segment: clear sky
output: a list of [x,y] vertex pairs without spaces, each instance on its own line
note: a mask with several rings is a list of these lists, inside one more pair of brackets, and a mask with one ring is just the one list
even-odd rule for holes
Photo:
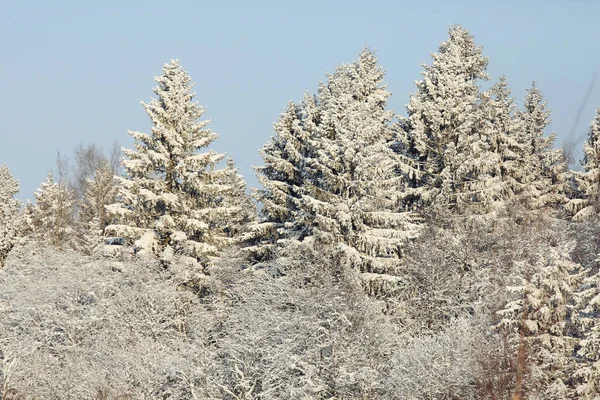
[[[126,130],[148,131],[150,124],[140,102],[151,99],[154,75],[159,75],[163,64],[177,57],[196,83],[197,100],[206,107],[212,129],[220,135],[213,148],[233,155],[252,188],[258,185],[250,165],[261,165],[258,149],[271,138],[272,125],[289,100],[300,100],[305,91],[315,92],[319,81],[338,64],[353,61],[366,44],[375,50],[387,73],[386,79],[393,94],[388,106],[403,115],[405,106],[423,67],[445,38],[450,25],[460,23],[472,33],[490,60],[492,79],[504,73],[519,102],[533,79],[537,81],[553,111],[551,129],[559,134],[558,145],[569,136],[593,75],[600,72],[600,0],[492,1],[351,1],[176,1],[3,1],[0,16],[0,65],[3,93],[0,97],[0,164],[6,163],[21,183],[21,199],[30,198],[54,164],[56,151],[70,155],[76,144],[92,142],[107,148],[117,139],[126,148],[132,144]],[[574,136],[585,136],[596,107],[600,106],[600,77],[583,111]]]

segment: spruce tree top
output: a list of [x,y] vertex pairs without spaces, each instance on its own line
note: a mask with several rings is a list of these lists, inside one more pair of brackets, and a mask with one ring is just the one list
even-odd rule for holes
[[0,165],[0,199],[10,199],[19,192],[19,185],[18,180],[12,177],[11,173],[9,169],[6,165]]
[[145,177],[154,172],[164,173],[167,190],[172,191],[183,182],[183,176],[205,168],[208,164],[213,165],[222,159],[221,155],[211,152],[204,154],[195,154],[198,150],[207,146],[219,136],[206,127],[211,120],[198,121],[206,110],[193,100],[195,94],[192,90],[193,84],[187,72],[182,69],[178,60],[173,60],[163,67],[163,74],[155,78],[157,85],[153,91],[159,97],[147,103],[142,103],[153,124],[151,135],[138,132],[129,132],[139,143],[135,144],[137,151],[123,150],[128,159],[123,161],[123,165],[130,177]]
[[478,80],[489,80],[486,70],[489,58],[483,56],[481,47],[475,45],[473,36],[461,26],[454,26],[449,31],[449,38],[440,45],[439,52],[432,54],[433,62],[431,66],[424,65],[423,80],[416,82],[417,90],[410,98],[408,106],[408,135],[410,152],[420,164],[424,189],[420,191],[421,203],[462,210],[468,205],[483,211],[498,198],[502,188],[498,178],[498,156],[493,153],[486,132],[487,111],[483,104]]
[[534,80],[531,87],[527,89],[527,93],[524,100],[524,110],[518,113],[525,123],[525,131],[526,137],[529,143],[531,155],[538,154],[544,151],[552,148],[554,138],[552,135],[548,138],[543,138],[545,129],[551,121],[550,116],[551,112],[547,108],[547,101],[545,101],[542,94]]
[[225,241],[221,239],[219,223],[229,211],[219,206],[230,187],[223,183],[224,170],[214,168],[225,156],[207,148],[219,136],[206,127],[210,120],[200,120],[205,111],[194,99],[193,83],[176,59],[164,66],[162,75],[155,78],[157,85],[153,90],[157,97],[148,103],[142,103],[152,123],[151,133],[128,132],[135,140],[135,149],[122,149],[126,158],[122,162],[127,175],[116,178],[120,184],[117,202],[105,207],[116,223],[105,228],[109,234],[126,237],[129,243],[135,243],[141,252],[157,254],[161,260],[168,263],[177,255],[205,263],[216,254]]
[[[483,48],[475,44],[473,35],[472,35],[460,25],[455,25],[448,30],[449,39],[441,43],[439,49],[439,53],[432,53],[433,63],[431,67],[424,65],[426,71],[424,75],[436,71],[444,71],[444,74],[450,73],[455,76],[460,77],[466,81],[474,81],[478,79],[487,80],[490,76],[485,72],[489,63],[489,58],[483,55]],[[446,68],[452,64],[452,69]]]
[[[587,141],[584,144],[584,159],[582,163],[586,172],[597,171],[600,167],[600,106],[596,111],[595,119],[591,122]],[[599,176],[595,176],[596,180]]]
[[442,153],[444,148],[439,148],[430,141],[441,141],[444,147],[447,141],[451,141],[450,136],[456,136],[462,133],[469,135],[472,131],[477,118],[475,114],[480,92],[476,81],[490,79],[486,71],[489,61],[482,53],[482,47],[475,44],[473,36],[466,30],[460,26],[455,26],[449,29],[449,39],[441,43],[438,53],[431,54],[433,61],[431,66],[424,64],[423,80],[417,82],[417,92],[411,95],[410,102],[407,106],[408,111],[413,128],[412,138],[418,151],[422,156],[431,152]]

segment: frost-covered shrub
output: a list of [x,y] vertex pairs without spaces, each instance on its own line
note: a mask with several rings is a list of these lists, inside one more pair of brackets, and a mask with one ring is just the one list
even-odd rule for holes
[[573,260],[586,268],[596,268],[598,263],[597,260],[600,253],[600,218],[596,217],[593,217],[581,222],[570,224],[570,236],[573,238],[575,247],[572,252]]
[[522,243],[523,237],[515,231],[520,228],[508,220],[475,217],[450,217],[429,222],[421,237],[411,244],[407,250],[407,259],[403,275],[405,290],[399,295],[402,300],[400,310],[407,333],[416,334],[436,332],[455,319],[475,315],[491,315],[499,306],[503,305],[505,281],[504,276],[511,269],[516,250],[527,243]]
[[389,373],[389,360],[396,346],[397,335],[393,326],[381,312],[382,304],[366,297],[360,285],[358,274],[346,265],[335,262],[338,257],[334,249],[316,249],[310,244],[294,242],[282,249],[277,259],[265,265],[258,265],[242,273],[232,271],[230,265],[221,265],[212,271],[224,284],[232,305],[228,318],[224,323],[217,356],[218,384],[222,389],[222,399],[357,399],[361,398],[378,399],[392,398],[384,382]]
[[104,231],[106,227],[110,222],[105,206],[114,202],[117,190],[115,185],[114,170],[108,159],[104,158],[98,162],[99,166],[94,172],[92,177],[85,181],[83,197],[79,205],[79,210],[77,232],[78,236],[77,245],[77,249],[86,254],[89,254],[97,250],[104,243]]
[[0,387],[31,399],[80,399],[101,398],[99,394],[134,399],[209,399],[210,386],[207,381],[211,364],[207,362],[210,344],[208,332],[219,322],[217,313],[188,291],[178,290],[179,279],[155,264],[142,261],[119,262],[106,259],[94,259],[69,251],[58,252],[32,243],[13,251],[0,275],[0,358]]
[[461,318],[446,325],[443,330],[432,335],[426,335],[413,338],[405,347],[398,349],[393,357],[391,374],[387,383],[397,399],[458,399],[465,400],[478,398],[477,383],[484,371],[482,360],[485,357],[489,358],[498,346],[498,338],[487,334],[487,327],[475,318]]
[[0,357],[4,362],[0,374],[6,373],[6,389],[30,399],[121,397],[135,399],[269,399],[362,398],[390,398],[384,381],[389,372],[389,360],[396,346],[395,328],[381,312],[382,304],[366,297],[356,272],[337,261],[345,259],[334,250],[316,249],[311,245],[294,243],[283,250],[278,259],[269,264],[246,269],[235,253],[229,254],[217,265],[208,269],[211,276],[188,276],[191,269],[174,262],[168,270],[156,262],[124,256],[121,260],[86,257],[71,251],[59,252],[31,243],[12,252],[6,266],[0,274]]
[[[572,322],[574,292],[581,278],[580,273],[582,267],[570,258],[574,246],[567,222],[530,213],[526,217],[513,207],[490,215],[441,218],[436,221],[430,221],[423,233],[408,249],[405,280],[406,290],[399,305],[399,316],[408,337],[436,337],[459,319],[486,318],[490,326],[496,325],[496,335],[504,339],[488,349],[496,360],[484,368],[477,380],[485,393],[487,385],[504,382],[509,388],[508,392],[516,390],[517,364],[521,367],[519,390],[530,396],[537,395],[547,398],[560,398],[572,390],[573,355],[579,339]],[[596,245],[581,243],[582,254],[590,252]],[[514,371],[511,380],[504,376],[501,365]],[[517,355],[523,348],[526,357],[520,362]],[[519,338],[524,330],[524,339]]]

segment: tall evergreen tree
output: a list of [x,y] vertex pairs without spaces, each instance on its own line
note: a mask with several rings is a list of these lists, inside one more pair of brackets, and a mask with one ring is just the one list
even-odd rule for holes
[[14,245],[17,233],[18,220],[20,216],[20,209],[21,203],[13,197],[19,192],[19,185],[17,180],[13,178],[7,165],[0,165],[0,267],[2,267],[4,260]]
[[500,174],[503,184],[503,199],[519,194],[523,189],[523,183],[526,178],[524,171],[524,157],[527,150],[523,139],[524,135],[524,126],[522,120],[515,117],[516,106],[505,76],[501,76],[498,82],[490,89],[485,105],[488,112],[488,133],[488,139],[491,146],[490,150],[496,154],[500,162]]
[[524,126],[523,132],[524,136],[522,140],[526,145],[525,161],[523,171],[525,178],[526,176],[524,197],[530,208],[540,208],[565,202],[562,175],[566,169],[561,150],[553,149],[556,133],[545,136],[544,132],[550,121],[550,112],[547,108],[547,102],[534,81],[532,87],[528,89],[524,101],[524,108],[516,113],[517,117],[521,120]]
[[488,58],[483,56],[481,47],[476,46],[472,35],[459,25],[449,29],[449,39],[441,44],[438,53],[432,54],[433,62],[431,66],[424,65],[423,80],[417,82],[417,90],[411,97],[407,107],[410,151],[419,162],[422,178],[420,194],[421,206],[432,206],[444,209],[448,208],[462,211],[468,208],[473,211],[480,210],[485,211],[489,204],[501,197],[503,185],[500,179],[500,157],[492,151],[485,125],[486,111],[482,105],[479,81],[489,79],[487,74]]
[[256,207],[247,193],[247,187],[243,176],[239,174],[239,170],[236,166],[233,157],[227,157],[226,166],[223,172],[223,178],[222,182],[227,192],[218,200],[219,204],[228,211],[223,213],[225,218],[222,224],[222,231],[224,236],[233,244],[241,243],[242,236],[248,228],[248,224],[255,220],[256,212]]
[[578,265],[569,259],[570,244],[566,240],[559,243],[557,248],[543,243],[541,248],[530,250],[538,254],[531,260],[519,260],[515,274],[511,277],[514,284],[507,288],[515,296],[499,314],[502,318],[498,326],[507,332],[511,343],[515,349],[515,353],[521,352],[518,362],[522,363],[522,387],[517,388],[521,395],[526,392],[528,398],[560,399],[573,398],[572,386],[570,382],[574,366],[572,355],[577,345],[577,340],[570,334],[571,328],[568,324],[572,317],[570,307],[574,291],[580,280]]
[[403,243],[417,235],[417,229],[410,213],[403,211],[401,190],[404,184],[401,161],[393,148],[397,138],[391,127],[393,112],[385,109],[390,94],[383,82],[384,73],[372,51],[364,49],[355,63],[338,67],[333,75],[328,75],[328,81],[320,85],[318,97],[319,121],[316,126],[316,134],[308,137],[309,151],[305,160],[304,179],[305,190],[300,203],[302,214],[311,235],[321,242],[339,244],[355,262],[356,267],[362,272],[367,286],[371,287],[378,282],[394,282]]
[[576,173],[576,178],[580,194],[577,199],[572,199],[567,205],[570,211],[574,214],[573,219],[579,221],[586,219],[593,215],[597,214],[598,201],[600,200],[600,106],[596,111],[595,118],[590,125],[588,138],[583,147],[584,157],[582,164],[584,171],[583,173]]
[[590,188],[592,192],[596,193],[600,192],[600,188],[598,186],[599,173],[597,172],[600,168],[600,107],[596,109],[596,114],[594,120],[591,122],[587,141],[584,144],[584,158],[582,162],[585,172],[589,174]]
[[588,271],[583,283],[575,295],[575,319],[579,333],[582,339],[577,354],[580,357],[581,361],[573,375],[577,383],[577,394],[583,399],[595,399],[600,397],[600,273],[597,266]]
[[269,258],[279,240],[295,237],[301,237],[303,233],[299,205],[304,183],[304,166],[308,139],[311,132],[310,120],[312,115],[317,113],[314,98],[306,94],[301,104],[289,103],[277,122],[273,126],[274,134],[271,139],[260,151],[265,166],[255,167],[258,179],[263,188],[254,192],[254,197],[262,205],[258,221],[250,226],[250,230],[246,235],[247,249],[256,262]]
[[25,212],[26,228],[25,234],[29,235],[38,240],[56,247],[73,247],[75,244],[73,223],[73,194],[67,187],[65,182],[55,182],[53,175],[50,171],[45,182],[42,183],[40,188],[34,193],[35,201],[35,205],[28,205]]
[[122,149],[126,157],[122,162],[126,176],[117,178],[120,184],[117,203],[108,206],[107,210],[117,222],[106,227],[109,233],[127,238],[131,242],[135,242],[142,252],[155,253],[162,261],[169,262],[176,253],[204,263],[209,262],[225,244],[220,232],[223,213],[228,212],[218,205],[218,198],[228,195],[228,190],[222,182],[224,171],[215,167],[225,156],[206,148],[219,136],[206,127],[210,120],[199,121],[206,110],[193,101],[192,81],[176,59],[164,66],[162,75],[155,78],[157,85],[153,91],[158,97],[143,105],[153,125],[150,133],[128,132],[135,140],[135,150]]

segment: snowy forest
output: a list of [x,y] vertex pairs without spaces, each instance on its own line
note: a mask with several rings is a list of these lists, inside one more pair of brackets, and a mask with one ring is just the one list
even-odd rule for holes
[[0,399],[224,399],[228,400],[321,399],[449,399],[600,399],[600,107],[589,127],[580,165],[571,170],[572,151],[555,145],[555,133],[546,132],[552,113],[535,81],[522,100],[513,98],[507,77],[489,77],[484,49],[464,27],[454,25],[424,68],[402,115],[387,107],[389,96],[384,71],[372,49],[364,48],[353,63],[339,65],[319,83],[316,93],[295,93],[273,126],[271,139],[259,150],[263,163],[255,169],[261,188],[249,189],[233,158],[210,148],[217,139],[194,92],[192,79],[176,59],[168,62],[155,79],[154,98],[142,104],[152,124],[149,132],[128,131],[135,148],[104,150],[94,145],[78,146],[72,159],[58,155],[56,168],[26,205],[16,199],[20,185],[6,165],[0,166]]

